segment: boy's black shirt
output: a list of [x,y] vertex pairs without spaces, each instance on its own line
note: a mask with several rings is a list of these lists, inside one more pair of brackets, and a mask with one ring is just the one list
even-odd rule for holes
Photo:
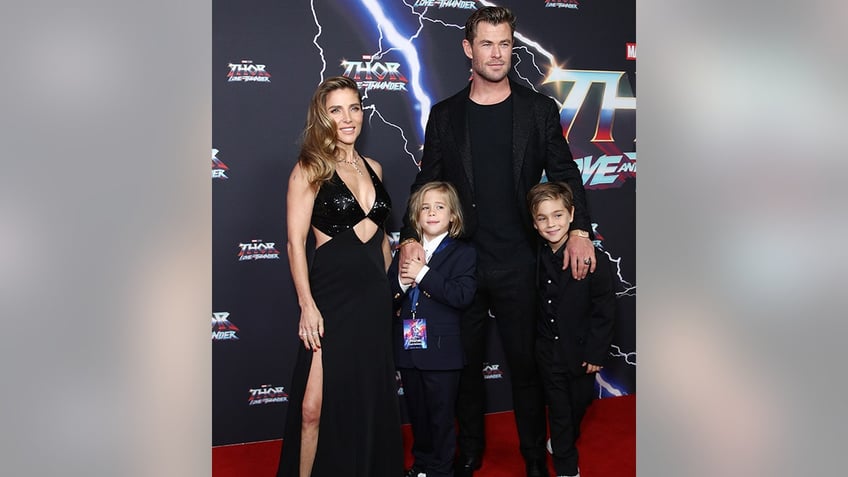
[[554,253],[549,243],[545,242],[540,248],[540,264],[538,276],[539,280],[538,286],[541,302],[541,311],[536,330],[541,338],[554,339],[560,334],[556,322],[560,281],[563,273],[562,268],[565,243]]
[[537,338],[558,344],[563,362],[574,373],[582,374],[581,362],[603,366],[613,339],[615,317],[617,313],[617,303],[612,276],[611,263],[603,251],[596,251],[596,269],[583,280],[573,280],[570,269],[562,270],[563,259],[566,245],[564,244],[554,254],[548,242],[543,242],[538,250],[537,263],[537,287],[539,299],[539,311],[537,319]]

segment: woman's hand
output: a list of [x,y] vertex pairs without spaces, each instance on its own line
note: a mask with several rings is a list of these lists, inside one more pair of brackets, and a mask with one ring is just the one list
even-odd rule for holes
[[306,349],[310,349],[316,351],[321,348],[321,339],[324,333],[324,327],[323,318],[319,310],[314,305],[301,308],[301,317],[299,327],[299,336]]

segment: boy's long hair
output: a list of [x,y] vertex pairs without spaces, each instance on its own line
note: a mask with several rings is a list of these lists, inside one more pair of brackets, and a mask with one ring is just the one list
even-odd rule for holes
[[459,237],[462,233],[463,229],[463,218],[461,206],[457,191],[451,183],[440,181],[433,181],[425,184],[412,194],[409,200],[409,222],[415,229],[420,238],[422,235],[422,230],[419,220],[419,216],[422,206],[425,193],[429,191],[439,191],[445,194],[447,201],[447,206],[453,218],[449,226],[448,235],[453,238]]
[[326,97],[333,91],[341,89],[349,89],[355,91],[361,104],[361,94],[355,81],[342,75],[325,79],[318,87],[311,98],[308,110],[305,128],[303,132],[301,149],[299,154],[298,161],[303,169],[310,184],[322,184],[331,178],[334,171],[337,159],[337,126],[335,122],[326,111]]
[[573,208],[573,194],[569,184],[562,182],[545,182],[533,186],[529,191],[527,195],[527,202],[529,211],[531,216],[535,216],[539,205],[542,201],[549,200],[561,200],[567,209]]

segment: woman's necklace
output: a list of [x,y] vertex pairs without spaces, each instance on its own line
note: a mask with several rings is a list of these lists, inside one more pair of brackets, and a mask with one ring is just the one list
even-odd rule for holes
[[364,175],[363,174],[361,170],[358,166],[358,162],[359,162],[358,158],[359,154],[355,152],[353,156],[353,159],[341,159],[340,162],[343,162],[352,165],[353,167],[360,176]]

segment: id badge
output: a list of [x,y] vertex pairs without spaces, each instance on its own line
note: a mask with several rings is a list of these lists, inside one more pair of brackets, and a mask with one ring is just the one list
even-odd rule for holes
[[403,320],[404,349],[427,349],[427,340],[426,319],[422,318],[416,318],[412,319],[407,319]]

